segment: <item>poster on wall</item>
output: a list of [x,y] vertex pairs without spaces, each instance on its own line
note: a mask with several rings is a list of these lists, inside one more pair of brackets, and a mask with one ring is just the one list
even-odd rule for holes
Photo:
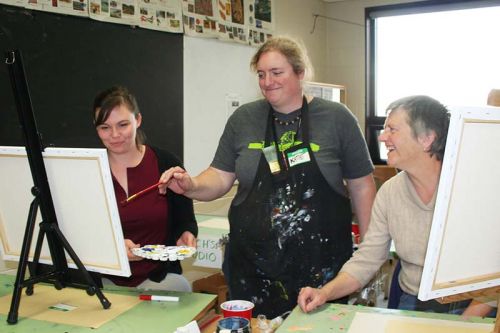
[[22,7],[26,7],[27,3],[27,0],[0,0],[0,4],[4,4],[13,6]]
[[140,27],[154,30],[177,33],[183,33],[183,27],[181,23],[182,19],[182,6],[180,0],[139,0],[139,7]]
[[218,0],[217,8],[218,18],[217,27],[218,37],[220,40],[233,41],[245,44],[248,44],[248,20],[249,16],[247,11],[248,7],[244,5],[246,0]]
[[274,12],[273,8],[274,4],[273,0],[249,0],[248,4],[249,20],[249,43],[255,46],[259,46],[272,36],[274,29]]
[[96,20],[121,24],[134,25],[139,25],[138,4],[135,0],[89,0],[89,17]]
[[88,17],[88,0],[25,0],[25,8],[63,14],[71,15]]
[[198,37],[217,37],[217,21],[216,12],[217,14],[216,0],[183,0],[182,5],[183,19],[184,31],[186,35]]

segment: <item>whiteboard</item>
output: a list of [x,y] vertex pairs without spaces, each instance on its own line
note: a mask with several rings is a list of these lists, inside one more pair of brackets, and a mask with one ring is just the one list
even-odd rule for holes
[[257,99],[262,98],[259,88],[256,74],[250,70],[250,61],[257,49],[251,46],[234,43],[226,43],[219,40],[206,38],[196,38],[184,36],[184,165],[189,174],[196,175],[208,167],[212,160],[225,125],[228,118],[237,106]]
[[500,202],[499,198],[500,182],[500,108],[490,107],[450,107],[451,118],[438,192],[418,299],[427,300],[492,287],[500,285]]
[[[111,174],[105,149],[46,148],[43,157],[56,215],[60,229],[82,262],[89,271],[122,276],[130,276],[130,268],[125,248],[121,225],[113,187]],[[0,236],[2,243],[3,260],[19,261],[30,204],[34,198],[31,192],[33,181],[28,161],[24,147],[0,147]],[[39,209],[30,250],[30,259],[33,259],[37,237],[39,231],[38,224],[43,220]],[[45,236],[40,258],[41,263],[52,263]],[[76,266],[67,254],[69,267],[76,268]]]

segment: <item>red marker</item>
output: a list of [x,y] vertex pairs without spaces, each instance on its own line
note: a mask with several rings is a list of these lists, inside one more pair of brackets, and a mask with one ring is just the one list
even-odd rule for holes
[[173,302],[177,302],[179,301],[179,297],[172,296],[168,296],[150,295],[139,295],[139,299],[141,300],[152,301],[156,301],[169,302],[167,301]]

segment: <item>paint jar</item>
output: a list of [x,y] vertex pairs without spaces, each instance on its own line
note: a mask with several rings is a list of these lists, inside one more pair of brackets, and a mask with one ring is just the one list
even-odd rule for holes
[[247,319],[250,321],[252,317],[252,311],[255,305],[251,302],[243,300],[233,300],[224,302],[220,305],[224,318],[231,317],[242,317]]
[[352,233],[353,244],[356,245],[358,245],[360,242],[360,234],[359,225],[356,223],[352,223],[351,227]]
[[239,317],[228,317],[220,320],[217,325],[216,333],[251,333],[250,320],[245,318]]

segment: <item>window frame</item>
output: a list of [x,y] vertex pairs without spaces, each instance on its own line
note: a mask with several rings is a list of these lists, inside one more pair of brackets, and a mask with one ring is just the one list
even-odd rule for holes
[[382,17],[435,12],[478,8],[496,6],[500,6],[499,0],[430,0],[425,1],[369,7],[365,8],[365,58],[366,76],[365,93],[366,97],[365,102],[365,136],[371,157],[374,164],[386,164],[385,160],[381,158],[378,139],[379,132],[383,130],[386,116],[377,116],[376,111],[376,58],[375,54],[376,46],[376,19]]

